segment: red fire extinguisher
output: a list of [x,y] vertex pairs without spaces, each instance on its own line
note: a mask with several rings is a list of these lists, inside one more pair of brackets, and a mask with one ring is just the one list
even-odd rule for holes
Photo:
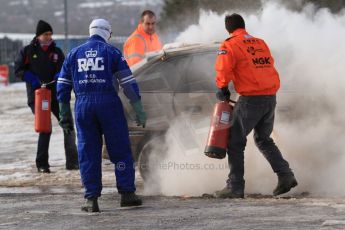
[[226,101],[216,103],[214,108],[213,115],[211,121],[211,126],[209,132],[207,141],[204,153],[207,156],[211,158],[223,159],[226,155],[227,148],[230,132],[230,123],[232,116],[233,106]]
[[50,90],[46,88],[46,84],[42,84],[41,88],[36,90],[35,91],[35,131],[41,133],[50,133],[51,131],[51,92]]

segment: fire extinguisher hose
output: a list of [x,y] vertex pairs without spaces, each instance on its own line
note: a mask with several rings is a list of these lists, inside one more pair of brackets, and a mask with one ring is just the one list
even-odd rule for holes
[[55,83],[56,82],[54,79],[53,81],[46,83],[41,83],[41,87],[45,88],[47,86]]

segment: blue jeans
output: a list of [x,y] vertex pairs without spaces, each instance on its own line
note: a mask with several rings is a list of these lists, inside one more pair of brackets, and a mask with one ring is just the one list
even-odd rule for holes
[[247,141],[247,136],[254,128],[254,140],[257,147],[267,160],[275,173],[279,174],[292,173],[288,163],[283,157],[280,151],[270,136],[273,130],[276,102],[276,96],[273,95],[263,96],[240,96],[240,97],[234,108],[228,148],[228,160],[230,168],[229,178],[228,178],[227,183],[228,187],[232,189],[233,191],[243,193],[245,181],[244,180],[244,152]]

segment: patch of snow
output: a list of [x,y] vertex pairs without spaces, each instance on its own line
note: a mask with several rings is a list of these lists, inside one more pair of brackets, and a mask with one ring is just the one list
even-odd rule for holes
[[112,6],[115,3],[113,2],[107,1],[109,2],[94,2],[82,3],[77,6],[80,8],[99,8]]
[[54,11],[54,16],[56,16],[56,17],[64,15],[64,11],[56,11],[55,13]]
[[11,1],[7,4],[10,6],[26,5],[30,4],[29,3],[28,0],[23,0],[21,1]]
[[322,225],[323,226],[329,226],[340,225],[344,225],[345,228],[345,220],[327,220],[323,222]]
[[9,92],[14,91],[21,90],[25,89],[25,84],[24,82],[20,82],[18,83],[12,83],[6,86],[4,85],[0,85],[0,91],[3,92]]

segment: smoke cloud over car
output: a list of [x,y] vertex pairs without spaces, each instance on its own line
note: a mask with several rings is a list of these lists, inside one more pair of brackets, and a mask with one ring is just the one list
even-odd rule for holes
[[[312,5],[308,5],[300,12],[294,12],[269,1],[258,14],[247,14],[243,12],[238,12],[245,17],[247,31],[252,35],[265,38],[272,51],[276,66],[280,74],[282,88],[278,94],[278,104],[287,99],[290,106],[283,110],[277,110],[275,129],[273,135],[284,156],[290,163],[299,182],[296,193],[308,191],[312,195],[343,195],[345,191],[345,185],[343,181],[345,174],[345,148],[343,143],[345,138],[345,121],[344,117],[345,105],[342,100],[345,89],[344,67],[345,45],[341,40],[345,35],[345,13],[332,14],[326,9],[317,10]],[[224,187],[228,172],[227,161],[212,160],[203,155],[203,150],[207,135],[210,120],[198,121],[198,125],[188,121],[188,114],[171,121],[171,125],[166,137],[167,153],[158,161],[152,160],[153,171],[149,185],[145,186],[147,193],[161,193],[165,195],[200,195]],[[250,133],[245,154],[245,167],[246,193],[254,193],[271,194],[277,180],[264,158],[256,148]],[[222,41],[228,37],[224,25],[224,16],[211,12],[203,12],[200,17],[199,24],[191,26],[177,36],[176,42],[205,42]],[[159,153],[153,149],[150,159],[155,159]],[[182,147],[187,143],[188,148]]]

